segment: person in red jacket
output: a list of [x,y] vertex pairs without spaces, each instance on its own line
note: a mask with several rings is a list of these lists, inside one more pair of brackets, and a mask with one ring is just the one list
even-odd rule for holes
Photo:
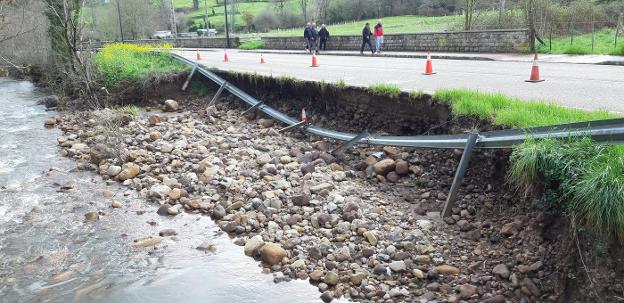
[[383,46],[384,40],[384,34],[382,21],[380,18],[377,24],[374,28],[374,33],[376,45],[376,52],[377,54],[381,53],[381,50]]

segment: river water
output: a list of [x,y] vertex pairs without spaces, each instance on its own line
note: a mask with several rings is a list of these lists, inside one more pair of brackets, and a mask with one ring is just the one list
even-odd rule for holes
[[[183,214],[173,217],[159,217],[154,206],[114,183],[107,183],[94,173],[74,171],[75,162],[58,155],[56,139],[60,134],[60,130],[43,128],[43,121],[52,114],[35,103],[41,95],[30,82],[0,78],[0,302],[320,302],[318,290],[304,281],[273,284],[273,275],[263,274],[256,261],[243,255],[243,248],[233,244],[231,239],[220,231],[209,217]],[[156,234],[164,228],[172,228],[179,232],[177,236],[167,238],[155,248],[133,248],[128,245],[135,239]],[[111,199],[103,196],[103,190],[111,190],[124,207],[117,209],[110,208]],[[194,248],[207,241],[216,247],[215,253],[205,253]],[[93,211],[100,211],[100,221],[85,221],[84,214]]]

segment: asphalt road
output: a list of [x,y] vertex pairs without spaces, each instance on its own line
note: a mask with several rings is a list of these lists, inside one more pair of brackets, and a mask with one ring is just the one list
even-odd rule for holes
[[[235,50],[228,50],[229,62],[223,62],[223,50],[202,50],[200,64],[228,71],[253,72],[263,75],[295,77],[299,79],[332,82],[343,80],[349,85],[358,86],[367,86],[378,83],[392,83],[407,91],[419,90],[430,93],[441,88],[464,88],[486,92],[498,92],[525,100],[539,99],[551,101],[565,106],[595,110],[605,110],[624,113],[624,67],[586,64],[552,63],[540,63],[541,78],[547,81],[539,83],[527,83],[531,69],[531,63],[525,62],[480,61],[460,60],[434,60],[433,64],[435,75],[428,76],[422,75],[425,65],[425,59],[397,58],[384,58],[367,56],[357,57],[322,55],[318,56],[319,68],[310,68],[311,56],[303,54],[264,54],[267,64],[259,64],[259,55],[252,53],[242,53]],[[195,51],[181,51],[185,57],[195,59]]]

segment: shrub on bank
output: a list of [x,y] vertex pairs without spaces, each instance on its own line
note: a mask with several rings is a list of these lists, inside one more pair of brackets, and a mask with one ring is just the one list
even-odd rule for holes
[[164,45],[156,46],[116,43],[106,45],[100,52],[94,55],[94,62],[99,76],[108,88],[114,88],[125,87],[129,85],[138,85],[146,81],[155,79],[182,72],[189,68],[180,63],[171,59],[166,52],[159,53],[154,50],[171,48],[171,45]]
[[[572,140],[559,140],[553,139],[535,140],[529,137],[524,143],[514,148],[511,158],[510,182],[527,193],[542,193],[541,200],[548,206],[580,220],[588,227],[604,235],[624,239],[624,145],[600,145],[587,138]],[[469,115],[492,121],[494,124],[514,128],[524,128],[603,119],[617,118],[617,115],[602,111],[592,112],[566,108],[555,104],[537,101],[525,102],[499,94],[482,93],[466,90],[440,90],[436,92],[437,100],[448,103],[456,116]]]

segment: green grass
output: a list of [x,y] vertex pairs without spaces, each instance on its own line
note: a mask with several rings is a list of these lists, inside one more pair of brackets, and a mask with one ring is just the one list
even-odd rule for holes
[[[543,140],[535,140],[527,133],[527,140],[522,144],[514,148],[510,161],[511,165],[509,176],[511,183],[528,193],[542,192],[541,201],[550,208],[581,221],[589,228],[607,237],[615,237],[624,240],[624,145],[600,145],[587,138],[568,140],[547,139]],[[495,124],[510,128],[524,128],[585,121],[617,118],[622,116],[602,111],[592,112],[567,108],[551,103],[540,101],[525,102],[499,94],[483,93],[466,90],[438,90],[434,97],[439,101],[449,104],[455,116],[468,115],[491,121]]]
[[120,113],[129,115],[133,117],[137,117],[139,114],[139,108],[135,105],[127,105],[121,107],[115,108],[115,112],[116,111]]
[[381,83],[377,84],[373,84],[369,86],[369,90],[370,90],[375,93],[383,95],[395,96],[402,92],[401,91],[401,90],[397,85],[388,83]]
[[189,68],[180,63],[171,59],[167,53],[153,53],[154,48],[167,48],[167,45],[155,47],[149,46],[130,44],[114,43],[105,46],[101,51],[94,55],[93,60],[99,77],[105,84],[108,88],[116,88],[125,87],[129,85],[137,85],[147,80],[184,71]]
[[[384,32],[387,34],[410,33],[451,30],[455,28],[458,21],[462,21],[462,16],[444,16],[436,17],[414,16],[395,16],[393,17],[387,17],[383,18],[384,22]],[[370,22],[372,26],[377,23],[377,19],[371,19],[337,24],[329,24],[327,27],[331,35],[335,36],[354,35],[360,35],[365,23]],[[301,36],[303,32],[303,28],[292,28],[294,29],[276,30],[271,31],[265,35],[274,36]]]
[[454,115],[468,115],[492,121],[495,124],[511,128],[521,128],[560,124],[593,120],[601,120],[605,119],[616,118],[617,116],[611,113],[604,111],[594,111],[590,112],[577,109],[566,108],[552,103],[541,101],[524,101],[496,93],[482,93],[469,90],[455,89],[442,89],[435,92],[435,98],[439,101],[446,103],[450,105]]
[[238,48],[240,49],[247,50],[262,49],[263,47],[263,42],[260,40],[250,40],[240,44]]
[[341,90],[345,89],[347,85],[346,84],[345,80],[344,79],[340,79],[342,80],[338,80],[335,84],[335,88],[336,87]]
[[[558,38],[552,40],[552,53],[550,50],[550,45],[548,40],[544,41],[546,45],[537,44],[538,52],[545,53],[581,55],[590,54],[601,54],[624,55],[624,46],[617,49],[616,50],[614,41],[615,37],[615,30],[610,28],[605,28],[595,33],[594,45],[594,49],[592,52],[592,33],[575,36],[571,45],[569,36]],[[624,45],[624,39],[620,39]]]

